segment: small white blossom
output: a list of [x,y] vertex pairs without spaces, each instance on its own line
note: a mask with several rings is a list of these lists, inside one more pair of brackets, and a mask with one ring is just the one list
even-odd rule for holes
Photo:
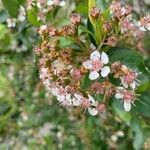
[[99,102],[95,101],[95,99],[90,95],[88,95],[88,98],[91,104],[91,105],[88,109],[89,113],[93,116],[96,116],[99,112],[96,107],[97,107],[98,103]]
[[89,78],[92,80],[98,79],[97,78],[101,75],[103,77],[107,77],[110,72],[110,67],[106,66],[103,66],[109,63],[109,59],[107,54],[104,52],[103,52],[100,54],[96,49],[95,51],[91,53],[90,58],[90,60],[85,61],[83,64],[83,65],[85,68],[90,70]]

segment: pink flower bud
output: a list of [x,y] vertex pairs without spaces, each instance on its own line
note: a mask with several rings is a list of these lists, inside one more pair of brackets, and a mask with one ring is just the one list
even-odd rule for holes
[[100,14],[100,12],[99,8],[95,7],[93,7],[90,12],[90,15],[95,18],[96,16],[97,18]]
[[73,25],[78,25],[81,21],[81,16],[79,14],[75,13],[71,15],[71,23],[75,24]]
[[103,25],[103,28],[104,32],[110,32],[112,28],[111,24],[109,22],[105,22]]
[[81,79],[81,73],[79,69],[73,68],[71,71],[71,76],[74,78],[72,79],[79,80]]
[[100,112],[98,113],[102,113],[106,111],[106,107],[105,104],[98,103],[97,108],[97,110]]
[[114,47],[117,45],[118,41],[116,37],[114,36],[112,36],[107,39],[107,43],[109,46]]

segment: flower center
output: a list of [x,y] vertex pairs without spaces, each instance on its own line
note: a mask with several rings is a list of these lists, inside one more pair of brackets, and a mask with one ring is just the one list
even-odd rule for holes
[[96,71],[100,71],[102,69],[103,65],[104,64],[100,61],[102,60],[96,60],[92,62],[92,70]]
[[134,100],[135,98],[135,94],[133,92],[129,91],[123,91],[123,99],[126,101],[130,102]]
[[124,78],[124,80],[125,82],[131,84],[129,83],[133,83],[134,79],[135,81],[136,75],[134,72],[131,72],[127,74]]
[[83,99],[81,104],[83,108],[88,109],[86,108],[90,107],[90,101],[87,99],[85,98]]

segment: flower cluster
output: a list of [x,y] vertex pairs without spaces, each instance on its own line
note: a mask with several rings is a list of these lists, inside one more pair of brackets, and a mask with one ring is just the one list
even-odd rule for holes
[[[140,33],[140,28],[131,22],[131,18],[129,16],[131,12],[132,8],[128,6],[122,7],[121,3],[113,2],[110,8],[111,12],[110,14],[112,20],[104,20],[101,12],[97,7],[93,7],[89,12],[92,18],[96,21],[102,19],[102,25],[103,31],[101,39],[96,44],[91,42],[88,34],[80,34],[79,29],[84,22],[81,16],[77,13],[72,13],[70,17],[70,22],[57,27],[56,25],[52,24],[42,25],[38,30],[38,32],[42,38],[42,42],[35,48],[35,52],[41,57],[39,63],[40,73],[40,77],[48,93],[50,93],[55,96],[58,101],[62,106],[67,107],[79,107],[82,109],[87,110],[93,116],[106,112],[107,108],[108,101],[113,95],[118,99],[122,99],[124,104],[125,111],[131,111],[131,106],[137,98],[135,91],[138,86],[140,82],[138,78],[139,73],[135,70],[131,69],[120,62],[109,62],[109,56],[107,52],[110,47],[116,47],[122,39],[126,38],[128,41],[127,31],[134,31],[133,40],[139,31]],[[110,82],[110,76],[117,79],[119,83],[117,86]],[[141,25],[147,28],[147,18],[141,21]],[[116,20],[117,21],[119,28],[114,27],[114,21],[116,24]],[[51,5],[55,5],[54,0]]]
[[139,73],[138,73],[135,71],[126,67],[127,66],[123,65],[119,62],[116,62],[111,65],[112,73],[113,73],[115,78],[118,78],[121,82],[120,86],[116,88],[117,93],[116,91],[115,97],[118,99],[123,99],[124,105],[125,112],[126,111],[130,111],[131,109],[131,104],[135,102],[134,101],[138,98],[135,96],[137,96],[135,92],[136,87],[138,86],[140,81],[137,78]]

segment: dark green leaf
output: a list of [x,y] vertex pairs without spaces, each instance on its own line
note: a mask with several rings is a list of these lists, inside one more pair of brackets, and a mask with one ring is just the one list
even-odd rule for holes
[[2,0],[2,2],[4,6],[8,11],[9,14],[13,17],[17,17],[18,15],[19,9],[20,7],[16,0]]

